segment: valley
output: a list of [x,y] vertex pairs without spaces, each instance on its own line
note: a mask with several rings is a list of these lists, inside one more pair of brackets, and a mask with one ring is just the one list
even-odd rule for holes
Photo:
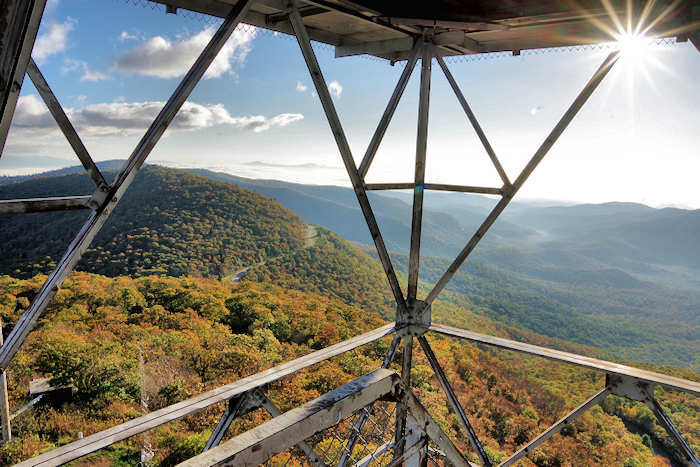
[[[54,384],[72,384],[76,389],[74,401],[37,406],[12,422],[18,441],[0,448],[0,463],[12,463],[64,443],[139,415],[144,400],[151,411],[366,331],[394,319],[393,300],[380,264],[366,247],[370,240],[350,189],[242,179],[223,174],[146,166],[45,314],[9,373],[12,408],[28,403],[27,388],[33,377],[51,377]],[[517,204],[475,252],[434,305],[432,321],[615,361],[699,381],[700,297],[690,281],[677,288],[654,278],[669,267],[692,272],[697,266],[690,254],[679,257],[680,248],[698,248],[684,239],[695,231],[695,211],[679,212],[633,206],[535,207]],[[494,463],[503,459],[602,386],[603,374],[430,335],[431,342]],[[520,464],[524,465],[563,465],[568,458],[581,459],[580,465],[668,465],[649,448],[653,444],[677,464],[681,454],[645,407],[612,396]],[[0,314],[7,334],[27,306],[84,218],[84,211],[0,217]],[[472,205],[457,209],[446,202],[426,205],[426,253],[421,260],[419,296],[425,295],[449,264],[449,255],[460,249],[490,200],[477,198]],[[284,411],[378,367],[389,343],[386,339],[323,363],[272,386],[268,394]],[[157,465],[173,465],[202,449],[223,408],[217,406],[149,433]],[[405,284],[411,208],[399,198],[376,194],[372,198],[401,284]],[[465,452],[471,452],[421,351],[414,351],[413,388],[435,418]],[[0,198],[90,193],[88,178],[66,172],[0,184]],[[657,390],[657,395],[692,446],[700,448],[700,400],[687,395]],[[144,440],[137,437],[92,455],[77,464],[132,465]],[[657,225],[680,222],[669,251],[652,251]],[[257,411],[235,422],[229,436],[261,422],[267,416]],[[614,255],[604,255],[602,244],[624,242]],[[661,259],[669,264],[651,274],[641,274],[642,263],[648,270]],[[555,229],[549,224],[560,219],[563,226]],[[633,237],[635,229],[647,232]]]

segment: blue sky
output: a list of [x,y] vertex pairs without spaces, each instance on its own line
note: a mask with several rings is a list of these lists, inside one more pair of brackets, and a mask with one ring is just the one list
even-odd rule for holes
[[[519,197],[584,202],[627,201],[700,208],[700,191],[695,182],[700,169],[700,53],[689,43],[653,48],[640,60],[625,59],[617,65],[529,181]],[[215,168],[246,177],[281,179],[306,183],[348,185],[347,177],[294,38],[248,27],[236,31],[207,77],[195,90],[178,119],[148,160],[175,166]],[[127,157],[149,123],[216,26],[195,15],[166,15],[160,7],[140,6],[119,0],[50,0],[33,55],[96,160]],[[605,56],[603,51],[588,50],[581,52],[562,51],[447,62],[512,180],[518,173]],[[434,63],[426,181],[459,184],[499,186],[499,180],[438,67]],[[334,99],[358,164],[403,66],[391,66],[385,61],[363,57],[334,58],[331,47],[317,46],[316,50],[328,83],[333,82]],[[27,170],[38,166],[37,155],[76,161],[27,78],[4,155]],[[419,72],[417,67],[367,178],[367,182],[405,182],[413,179]],[[0,172],[10,173],[0,158]]]

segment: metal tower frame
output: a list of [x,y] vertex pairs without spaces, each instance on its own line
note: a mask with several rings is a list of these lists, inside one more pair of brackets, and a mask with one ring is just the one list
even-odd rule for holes
[[[263,463],[280,452],[296,448],[310,464],[369,465],[387,454],[391,464],[423,465],[431,459],[454,465],[469,465],[465,457],[429,415],[411,390],[411,373],[414,338],[419,343],[481,465],[492,464],[425,335],[430,332],[605,372],[606,386],[499,465],[509,466],[529,453],[611,393],[647,404],[683,452],[689,465],[700,465],[700,461],[653,396],[655,385],[700,396],[700,383],[694,382],[587,357],[432,323],[431,308],[432,304],[618,60],[619,51],[610,52],[514,181],[510,181],[472,110],[442,57],[440,38],[428,30],[414,37],[406,64],[359,166],[357,167],[298,6],[290,0],[283,11],[296,38],[359,203],[396,303],[396,322],[84,438],[28,460],[18,465],[59,465],[218,403],[228,404],[203,453],[182,465],[228,465]],[[2,78],[11,77],[11,84],[3,83],[0,149],[4,144],[24,74],[28,74],[95,186],[93,195],[0,201],[0,214],[77,209],[91,209],[90,215],[0,349],[0,369],[6,369],[48,305],[117,204],[170,123],[238,24],[244,19],[254,0],[241,0],[231,7],[220,27],[170,97],[111,184],[106,182],[30,54],[46,1],[16,0],[10,12],[23,20],[13,23],[11,46],[0,51]],[[465,186],[425,183],[425,171],[432,60],[438,63],[503,183],[500,187]],[[429,293],[422,300],[417,297],[424,190],[433,190],[500,195],[499,201]],[[318,363],[391,334],[393,339],[382,368],[283,415],[264,393],[266,385]],[[416,64],[420,59],[421,67],[414,182],[405,183],[367,184],[364,180]],[[367,190],[414,189],[407,292],[404,296],[367,195]],[[369,446],[365,429],[371,425],[378,426],[373,414],[386,402],[395,408],[384,416],[393,423],[383,443],[375,445],[362,460],[354,457],[357,445]],[[270,421],[220,444],[233,419],[262,407],[273,417]],[[320,451],[319,433],[334,428],[339,445],[331,459],[330,448]],[[389,369],[399,344],[403,349],[400,376]],[[337,427],[344,423],[347,431],[339,437]]]

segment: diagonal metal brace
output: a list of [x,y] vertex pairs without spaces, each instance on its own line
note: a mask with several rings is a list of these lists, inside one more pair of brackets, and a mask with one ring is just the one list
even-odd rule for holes
[[239,23],[245,16],[253,0],[241,0],[236,4],[180,83],[142,138],[115,179],[102,205],[92,213],[69,246],[55,269],[45,281],[34,300],[13,328],[4,345],[0,349],[0,369],[6,369],[24,342],[51,300],[87,249],[136,175],[136,174],[182,106]]
[[256,397],[255,390],[241,394],[229,400],[225,411],[216,427],[212,433],[203,450],[206,451],[218,445],[223,438],[231,424],[235,419],[244,415],[261,407],[261,401]]
[[381,234],[368,198],[360,175],[357,168],[348,142],[327,85],[310,42],[308,33],[294,2],[290,2],[291,10],[289,14],[289,18],[304,59],[322,105],[323,109],[352,184],[361,209],[375,244],[378,254],[391,288],[398,308],[406,309],[406,301],[393,268],[389,254]]
[[[94,162],[58,100],[34,60],[30,59],[29,65],[27,69],[27,73],[51,114],[88,174],[95,184],[98,189],[106,194],[108,190],[108,185],[102,174]],[[94,210],[101,204],[96,204]]]
[[591,397],[582,404],[570,412],[522,448],[515,453],[509,458],[500,464],[499,467],[507,467],[512,465],[520,459],[526,456],[543,443],[559,432],[564,426],[582,415],[593,407],[601,402],[611,391],[610,387],[606,387]]
[[612,51],[596,71],[552,130],[514,182],[507,187],[502,198],[497,204],[435,285],[425,299],[426,306],[432,303],[446,286],[464,262],[536,168],[596,89],[617,61],[619,57],[619,51]]
[[606,378],[613,394],[636,401],[645,403],[652,411],[661,425],[676,442],[681,451],[688,461],[688,465],[700,467],[700,461],[692,449],[688,444],[666,413],[663,408],[654,396],[654,391],[656,384],[647,381],[643,381],[633,377],[620,375],[613,375],[607,374]]
[[646,403],[651,409],[660,423],[676,442],[687,460],[689,466],[700,467],[700,461],[692,449],[660,405],[656,398],[652,395]]
[[425,336],[418,336],[418,340],[446,395],[449,403],[457,416],[472,445],[476,451],[484,466],[490,467],[492,465],[487,455],[465,413],[444,372],[430,346]]

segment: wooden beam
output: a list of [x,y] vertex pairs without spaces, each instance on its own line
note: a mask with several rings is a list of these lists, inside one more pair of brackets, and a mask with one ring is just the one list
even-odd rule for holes
[[362,408],[385,396],[393,394],[400,382],[399,376],[393,371],[386,369],[379,369],[369,374],[275,418],[227,441],[212,449],[179,464],[184,467],[207,466],[260,465],[275,455],[303,441],[307,438],[338,423]]
[[381,338],[393,332],[393,325],[390,324],[377,329],[277,366],[170,406],[158,410],[45,453],[21,463],[17,467],[42,466],[55,466],[60,465],[161,425],[198,412],[210,406],[230,399],[245,392],[283,378],[320,362]]

